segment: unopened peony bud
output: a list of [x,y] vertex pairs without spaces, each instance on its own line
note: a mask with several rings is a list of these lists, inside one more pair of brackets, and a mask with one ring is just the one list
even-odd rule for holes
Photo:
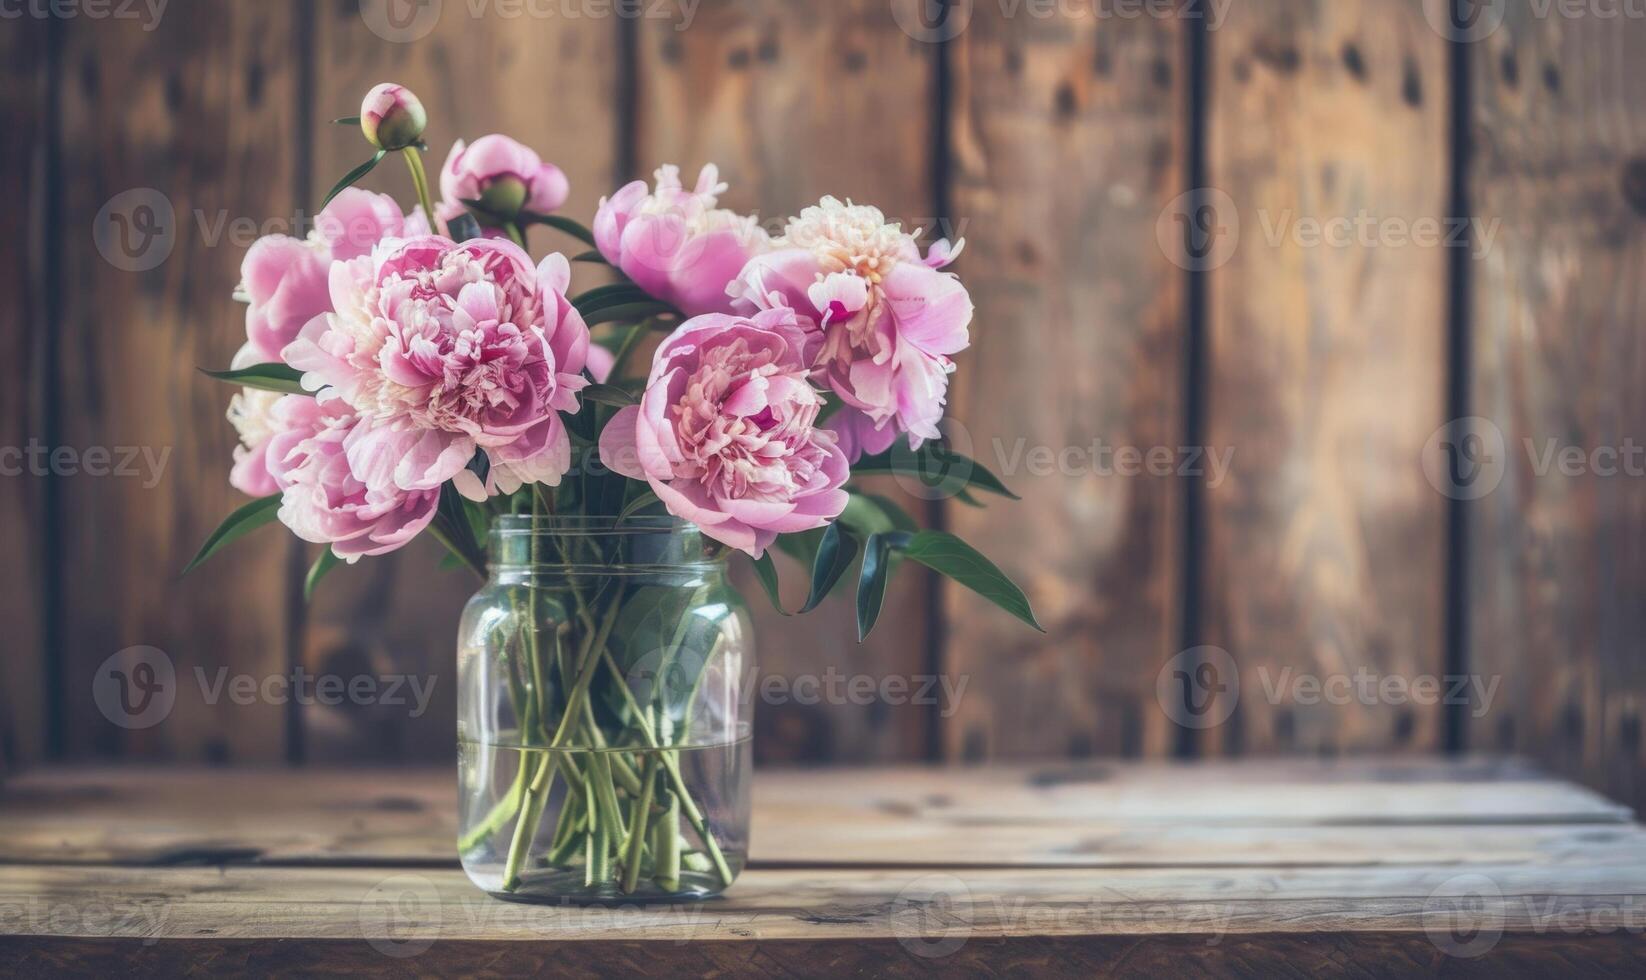
[[422,136],[427,120],[426,112],[419,99],[409,89],[394,83],[381,83],[371,89],[363,101],[360,116],[361,129],[367,140],[375,147],[385,150],[400,150],[418,143]]

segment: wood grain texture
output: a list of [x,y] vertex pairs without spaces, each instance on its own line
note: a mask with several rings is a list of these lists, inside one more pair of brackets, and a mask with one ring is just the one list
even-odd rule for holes
[[[1216,763],[1169,767],[1048,764],[1034,767],[908,768],[761,771],[754,782],[752,867],[1237,867],[1541,863],[1633,853],[1646,841],[1628,811],[1570,783],[1549,779],[1520,765],[1483,759],[1375,761]],[[457,820],[452,774],[445,770],[333,770],[315,767],[284,771],[143,770],[48,771],[26,774],[0,796],[0,862],[164,866],[205,863],[311,866],[453,867]]]
[[1589,17],[1535,19],[1514,8],[1498,32],[1468,49],[1475,99],[1471,116],[1473,209],[1498,230],[1493,248],[1472,267],[1473,410],[1501,432],[1505,462],[1486,472],[1502,479],[1491,492],[1465,505],[1469,516],[1470,656],[1475,670],[1502,680],[1502,694],[1490,712],[1472,722],[1472,745],[1513,747],[1629,802],[1646,803],[1646,754],[1640,729],[1646,718],[1646,610],[1638,599],[1646,585],[1646,440],[1646,347],[1639,326],[1646,297],[1640,271],[1646,259],[1646,110],[1634,96],[1633,69],[1646,54],[1646,21]]
[[[0,854],[0,965],[16,972],[101,966],[149,976],[192,971],[399,972],[508,970],[555,964],[556,972],[746,969],[811,975],[826,965],[893,974],[903,971],[1125,973],[1134,966],[1253,971],[1263,976],[1300,968],[1458,971],[1489,962],[1495,974],[1582,967],[1625,975],[1641,961],[1646,831],[1590,793],[1507,761],[1398,759],[1268,762],[764,773],[756,808],[776,820],[812,825],[815,849],[757,859],[725,896],[711,902],[602,908],[530,906],[498,902],[476,891],[448,856],[430,861],[419,844],[451,812],[449,792],[435,805],[433,772],[42,772],[5,787],[0,843],[61,838],[14,860]],[[1083,819],[1091,834],[1128,825],[1138,840],[1099,864],[1049,863],[1014,847],[1014,835],[1038,828],[1043,847],[1065,842]],[[867,810],[948,841],[942,852],[887,862],[890,840],[861,833],[876,821]],[[1142,842],[1142,834],[1180,841],[1191,826],[1208,836],[1177,854]],[[1005,845],[994,865],[969,863],[1002,831]],[[1341,855],[1317,837],[1343,831]],[[1222,833],[1222,852],[1205,845]]]
[[[321,4],[315,26],[315,120],[351,115],[370,86],[391,78],[418,93],[429,113],[427,165],[433,182],[452,142],[502,131],[530,146],[567,172],[572,193],[562,213],[588,224],[600,197],[614,188],[620,123],[612,106],[617,89],[619,21],[612,16],[559,17],[556,5],[489,4],[403,5],[409,19],[391,22],[380,16],[384,4]],[[308,615],[302,643],[302,662],[312,671],[348,677],[414,673],[435,690],[431,707],[418,718],[407,707],[314,705],[304,710],[305,756],[316,761],[455,759],[455,643],[459,613],[478,583],[464,572],[435,570],[444,552],[433,540],[421,540],[404,551],[334,573]],[[316,196],[371,152],[355,127],[328,127],[316,137],[311,185]],[[416,200],[406,168],[397,163],[370,176],[363,185],[391,193],[408,206]],[[536,229],[531,242],[534,256],[557,250],[576,255],[584,246],[547,229]],[[586,265],[576,268],[578,288],[601,281]]]
[[1158,212],[1184,188],[1181,105],[1186,78],[1180,23],[1171,19],[1074,17],[1007,16],[1004,7],[981,3],[954,43],[951,145],[955,215],[969,230],[967,250],[958,267],[977,305],[971,350],[960,356],[952,392],[953,414],[975,457],[1025,497],[1023,503],[948,507],[951,529],[997,561],[1029,594],[1048,635],[1038,636],[956,586],[946,588],[947,672],[969,683],[957,711],[944,725],[945,750],[951,759],[1043,755],[1164,755],[1173,743],[1168,720],[1155,703],[1155,676],[1178,637],[1175,551],[1182,492],[1179,476],[1118,469],[1116,452],[1177,451],[1184,328],[1180,318],[1182,275],[1152,244]]
[[[715,162],[730,188],[720,205],[756,215],[769,232],[780,235],[787,218],[827,194],[877,206],[907,229],[935,230],[935,196],[931,187],[936,49],[907,36],[897,25],[921,0],[833,0],[825,4],[797,4],[776,0],[704,0],[692,18],[647,18],[640,21],[635,177],[646,176],[663,163],[678,164],[688,184],[704,163]],[[755,614],[760,673],[796,695],[763,700],[757,711],[756,758],[764,762],[848,762],[926,758],[928,717],[940,706],[838,695],[807,704],[815,681],[844,692],[847,680],[901,678],[914,689],[927,674],[926,575],[912,567],[901,569],[886,595],[886,613],[867,643],[858,644],[850,587],[802,619],[783,619],[773,611],[742,561],[738,580]],[[809,570],[778,556],[788,609],[803,605]],[[918,514],[924,503],[902,495],[903,504]],[[895,483],[876,488],[898,496]]]
[[[1448,184],[1446,47],[1415,0],[1394,3],[1252,0],[1235,5],[1209,40],[1208,175],[1220,205],[1215,221],[1236,247],[1209,275],[1207,442],[1235,452],[1229,479],[1206,493],[1205,636],[1239,667],[1238,703],[1230,720],[1206,733],[1210,752],[1432,750],[1439,745],[1442,711],[1438,703],[1400,703],[1375,687],[1385,677],[1404,684],[1443,673],[1444,499],[1424,480],[1420,452],[1444,417],[1447,253],[1438,240],[1421,244],[1414,230],[1444,217]],[[1372,695],[1327,698],[1288,685],[1301,677],[1326,685],[1362,674],[1373,678]]]
[[[503,945],[482,941],[437,940],[425,949],[419,940],[413,969],[429,974],[503,978],[544,974],[598,980],[620,970],[626,977],[734,976],[752,970],[793,975],[903,977],[1025,974],[1040,977],[1203,977],[1343,974],[1355,963],[1375,963],[1387,974],[1424,975],[1444,965],[1445,975],[1466,978],[1542,977],[1578,969],[1602,976],[1629,976],[1640,971],[1644,959],[1637,937],[1620,931],[1598,936],[1511,933],[1501,936],[1489,952],[1467,960],[1439,960],[1433,941],[1423,932],[1390,930],[1339,934],[1210,936],[1204,934],[994,938],[970,941],[941,959],[917,954],[897,939],[760,940],[731,943],[682,943],[615,939],[601,942],[522,941]],[[354,976],[404,977],[408,967],[405,957],[391,956],[358,939],[294,943],[284,940],[172,940],[146,948],[126,940],[0,937],[0,967],[22,976],[74,969],[117,975],[171,977],[208,962],[216,975],[258,977],[281,973],[302,976],[336,972]]]
[[[222,671],[262,678],[286,671],[286,537],[266,530],[185,580],[178,573],[221,519],[245,500],[226,484],[235,433],[223,416],[231,390],[200,377],[196,368],[226,366],[244,341],[244,307],[231,298],[244,249],[260,227],[290,228],[297,162],[292,141],[298,85],[293,4],[206,4],[174,9],[156,22],[131,17],[73,18],[62,21],[63,247],[62,323],[58,324],[64,415],[61,449],[77,454],[82,471],[62,477],[65,609],[63,662],[67,752],[92,753],[238,762],[279,760],[284,752],[285,708],[260,698],[244,705],[201,689]],[[160,649],[172,665],[174,705],[163,722],[141,730],[118,725],[97,707],[92,685],[108,681],[104,659],[138,644]],[[117,467],[111,475],[95,475],[92,466]],[[127,448],[141,453],[122,467]]]
[[0,130],[9,135],[0,153],[0,199],[10,202],[0,235],[0,446],[7,457],[0,462],[0,524],[11,541],[0,556],[0,621],[6,625],[0,658],[7,666],[6,682],[0,688],[0,774],[39,759],[46,749],[48,721],[44,647],[47,588],[45,501],[49,480],[30,471],[24,456],[31,439],[46,439],[47,358],[46,261],[47,151],[50,123],[41,109],[48,104],[47,23],[23,19],[0,34]]

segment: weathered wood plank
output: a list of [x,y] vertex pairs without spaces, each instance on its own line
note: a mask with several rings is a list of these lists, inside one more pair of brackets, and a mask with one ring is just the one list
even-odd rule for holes
[[[420,95],[430,115],[427,163],[433,181],[453,141],[502,132],[522,141],[567,172],[572,192],[563,212],[588,224],[600,197],[613,190],[620,126],[611,101],[617,89],[619,21],[614,16],[551,17],[559,8],[516,4],[403,6],[400,20],[385,19],[399,4],[322,3],[315,24],[315,119],[322,120],[356,113],[359,99],[377,81],[396,80]],[[455,640],[459,612],[477,585],[466,573],[436,571],[442,552],[434,541],[420,541],[402,552],[334,573],[312,608],[303,636],[302,664],[312,672],[348,677],[409,673],[434,686],[434,700],[419,718],[408,707],[315,705],[304,708],[305,755],[313,761],[421,761],[455,758]],[[311,187],[317,196],[370,151],[355,128],[329,127],[316,138]],[[404,166],[395,165],[369,177],[366,186],[390,192],[409,207],[416,199]],[[575,254],[582,246],[547,229],[536,229],[531,242],[534,256],[557,250]],[[598,275],[579,265],[579,284],[598,282]]]
[[[1437,948],[1426,932],[1389,932],[1211,937],[1204,934],[994,938],[970,941],[939,958],[918,951],[949,949],[940,933],[929,947],[892,939],[816,940],[750,940],[734,943],[686,943],[609,940],[596,943],[450,941],[411,944],[418,972],[504,977],[543,974],[599,980],[616,972],[635,977],[721,976],[751,971],[827,976],[1033,975],[1039,977],[1201,977],[1342,974],[1348,964],[1373,963],[1389,975],[1422,975],[1437,970]],[[177,976],[210,962],[216,975],[262,977],[280,973],[404,977],[409,963],[357,939],[293,943],[283,940],[175,940],[148,947],[121,940],[0,937],[0,966],[19,976],[80,969],[107,975]],[[1632,933],[1612,932],[1606,935],[1512,934],[1500,936],[1490,950],[1471,959],[1444,961],[1447,975],[1484,978],[1543,977],[1580,969],[1599,975],[1631,976],[1642,968],[1642,945]]]
[[497,901],[474,888],[460,870],[384,868],[227,868],[110,869],[45,866],[0,868],[0,907],[7,910],[4,934],[149,940],[252,939],[351,940],[489,940],[493,941],[602,940],[701,942],[797,939],[846,941],[904,936],[916,940],[1102,935],[1423,932],[1456,891],[1471,885],[1485,892],[1477,908],[1485,921],[1505,932],[1594,932],[1632,921],[1637,934],[1646,917],[1638,895],[1630,912],[1624,900],[1637,893],[1646,862],[1637,854],[1633,860],[1551,867],[1519,866],[1388,868],[1262,869],[967,869],[951,873],[865,869],[750,870],[717,902],[607,908],[527,906]]
[[1646,260],[1646,110],[1637,99],[1634,70],[1646,55],[1646,23],[1637,18],[1535,17],[1521,5],[1510,5],[1504,24],[1488,38],[1467,46],[1474,99],[1470,118],[1472,207],[1495,237],[1484,258],[1471,264],[1472,413],[1488,421],[1500,462],[1486,461],[1468,504],[1470,662],[1474,671],[1501,680],[1503,691],[1490,712],[1471,721],[1471,746],[1531,753],[1560,773],[1582,779],[1638,806],[1646,802],[1646,660],[1640,638],[1646,634],[1646,494],[1641,493],[1646,439],[1646,342],[1641,338],[1642,265]]
[[[757,215],[771,234],[780,234],[788,217],[826,195],[873,204],[909,229],[934,230],[935,195],[931,186],[936,48],[913,41],[898,26],[923,0],[845,0],[799,5],[776,0],[705,0],[686,21],[683,7],[672,17],[640,20],[635,176],[649,176],[661,164],[676,163],[689,182],[704,163],[716,163],[730,188],[721,205]],[[738,577],[755,614],[760,672],[798,695],[763,700],[757,711],[756,758],[773,762],[840,762],[924,759],[929,716],[943,706],[842,695],[807,704],[814,681],[844,692],[851,680],[898,677],[914,688],[927,673],[926,575],[912,567],[901,569],[886,598],[887,613],[866,645],[858,644],[850,588],[799,621],[774,613],[741,561]],[[803,603],[809,572],[779,557],[789,609]],[[903,503],[919,514],[924,502],[903,496]]]
[[[1204,264],[1210,269],[1207,442],[1235,451],[1228,480],[1206,494],[1205,641],[1228,652],[1239,671],[1238,702],[1228,721],[1206,733],[1210,751],[1432,750],[1440,744],[1442,709],[1435,698],[1385,698],[1376,684],[1443,675],[1444,501],[1417,465],[1424,445],[1444,417],[1447,255],[1441,239],[1419,238],[1420,227],[1439,235],[1446,210],[1448,93],[1445,40],[1426,23],[1418,0],[1384,3],[1313,0],[1250,0],[1230,6],[1226,22],[1209,38],[1208,166],[1214,237]],[[1331,684],[1363,674],[1373,679],[1372,696],[1329,700],[1291,682]],[[1233,695],[1233,677],[1212,682]]]
[[[1182,273],[1152,246],[1157,215],[1184,187],[1182,102],[1187,75],[1179,21],[1154,17],[1101,19],[1095,6],[1053,18],[1009,15],[1005,6],[979,4],[954,42],[951,143],[955,220],[971,233],[960,266],[978,306],[972,345],[954,378],[953,412],[975,456],[1026,498],[1021,504],[947,508],[952,529],[992,557],[1028,591],[1049,634],[1041,638],[958,587],[946,587],[947,674],[969,684],[943,731],[948,758],[1040,755],[1165,755],[1174,737],[1155,699],[1155,676],[1177,640],[1175,535],[1182,494],[1176,471],[1184,336],[1180,302]],[[1159,476],[1114,454],[1171,452],[1172,464]]]
[[25,455],[32,439],[45,441],[46,339],[51,328],[46,319],[46,156],[50,121],[43,110],[48,103],[47,22],[24,19],[0,34],[0,130],[9,135],[0,155],[0,198],[8,202],[8,225],[0,240],[0,448],[0,523],[11,541],[0,558],[0,621],[6,624],[0,655],[7,667],[6,683],[0,687],[0,775],[42,757],[47,738],[45,621],[47,582],[45,504],[49,477],[33,472]]
[[[1629,822],[1630,812],[1582,789],[1509,765],[1478,763],[1201,765],[1158,769],[1137,766],[946,769],[906,768],[819,772],[764,770],[754,780],[755,865],[872,865],[1253,866],[1548,862],[1641,847],[1643,831]],[[26,775],[0,795],[0,861],[166,865],[180,862],[453,866],[456,822],[453,775],[446,771],[305,771],[49,771]]]
[[[199,377],[197,367],[225,366],[244,341],[244,308],[231,298],[253,227],[292,227],[298,77],[294,4],[208,4],[158,18],[84,17],[64,19],[61,108],[63,187],[63,294],[59,341],[63,447],[82,471],[62,478],[65,644],[62,650],[66,749],[71,755],[108,754],[242,762],[278,760],[284,753],[285,707],[260,698],[245,705],[207,691],[219,671],[260,679],[286,671],[286,539],[265,530],[184,581],[177,575],[202,541],[243,499],[226,484],[235,434],[223,415],[231,390]],[[134,646],[152,647],[153,682],[135,660],[107,661]],[[154,711],[127,712],[118,703],[123,682],[132,707]]]

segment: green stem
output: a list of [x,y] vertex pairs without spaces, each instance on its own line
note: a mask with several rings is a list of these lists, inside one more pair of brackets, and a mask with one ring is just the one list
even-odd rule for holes
[[455,542],[454,538],[444,526],[442,521],[437,519],[428,525],[428,530],[435,539],[445,547],[471,570],[484,582],[488,578],[485,567],[484,562],[459,547]]
[[641,779],[641,790],[637,806],[633,814],[623,861],[622,891],[626,894],[633,893],[637,887],[643,847],[648,830],[648,822],[655,788],[658,757],[653,753],[647,757]]
[[412,145],[402,150],[412,177],[418,198],[432,229],[438,232],[439,230],[431,197],[427,175],[424,168],[419,150]]
[[653,841],[654,863],[654,882],[667,893],[679,890],[679,874],[680,860],[679,835],[680,797],[672,793],[665,812],[659,819]]
[[[734,879],[721,851],[708,826],[685,785],[679,769],[675,751],[662,752],[662,759],[672,787],[688,820],[698,834],[713,863],[722,883],[729,887]],[[643,738],[650,748],[659,748],[652,726],[635,701],[618,665],[602,645],[602,658],[617,677],[617,684],[635,717]]]

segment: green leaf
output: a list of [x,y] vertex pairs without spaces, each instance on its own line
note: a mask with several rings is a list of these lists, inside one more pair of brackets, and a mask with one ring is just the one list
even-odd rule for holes
[[865,457],[852,466],[854,476],[889,474],[913,477],[939,496],[955,496],[971,487],[1016,500],[1020,498],[1009,490],[1001,480],[981,464],[940,444],[928,442],[912,454],[906,447],[900,445],[878,455]]
[[359,125],[361,122],[361,117],[358,115],[336,118],[329,121],[333,124],[342,125]]
[[543,224],[576,238],[593,248],[596,244],[593,233],[586,227],[574,220],[556,215],[545,215],[528,212],[522,212],[519,217],[521,224]]
[[209,559],[225,546],[256,529],[275,520],[281,501],[281,496],[277,494],[255,500],[237,509],[209,536],[196,555],[183,570],[182,574],[186,575]]
[[906,556],[953,580],[992,602],[1040,632],[1046,632],[1035,617],[1028,598],[1005,574],[986,557],[954,535],[944,532],[926,530],[913,535],[901,549]]
[[238,370],[216,371],[201,369],[201,373],[220,381],[256,389],[291,394],[313,394],[304,389],[301,384],[302,372],[281,363],[265,363]]
[[798,612],[807,613],[814,609],[826,599],[855,560],[858,550],[857,539],[842,530],[840,523],[836,522],[827,526],[818,545],[811,569],[811,589],[805,604]]
[[778,574],[769,552],[756,559],[752,559],[752,563],[759,581],[776,611],[783,616],[791,615],[784,609],[780,596]]
[[809,569],[813,566],[818,548],[825,529],[818,528],[800,532],[794,532],[780,535],[776,541],[776,547],[786,555],[798,562],[804,568]]
[[645,508],[658,503],[659,499],[655,492],[647,490],[624,506],[614,526],[620,526],[629,518]]
[[589,385],[582,389],[580,393],[583,398],[598,403],[621,408],[638,404],[638,398],[630,392],[616,385],[598,383]]
[[846,507],[839,520],[863,536],[894,531],[915,532],[920,528],[903,508],[886,497],[852,489]]
[[334,568],[344,562],[336,556],[331,547],[327,546],[311,567],[305,579],[304,590],[304,598],[306,602],[312,602],[315,590],[322,578]]
[[582,314],[587,315],[607,308],[638,303],[659,302],[641,288],[630,283],[612,283],[591,288],[572,299],[573,306]]
[[871,535],[865,544],[856,598],[856,611],[859,641],[863,642],[873,629],[882,608],[891,566],[891,552],[897,532]]
[[327,194],[320,205],[322,209],[343,190],[351,186],[372,171],[386,155],[388,151],[379,149],[370,159],[356,167],[343,177]]
[[613,322],[637,321],[651,317],[677,313],[671,306],[655,301],[642,302],[603,308],[584,316],[586,326],[592,327],[600,324]]
[[575,262],[579,262],[603,264],[610,264],[599,250],[590,250],[581,253],[571,258],[570,261]]

